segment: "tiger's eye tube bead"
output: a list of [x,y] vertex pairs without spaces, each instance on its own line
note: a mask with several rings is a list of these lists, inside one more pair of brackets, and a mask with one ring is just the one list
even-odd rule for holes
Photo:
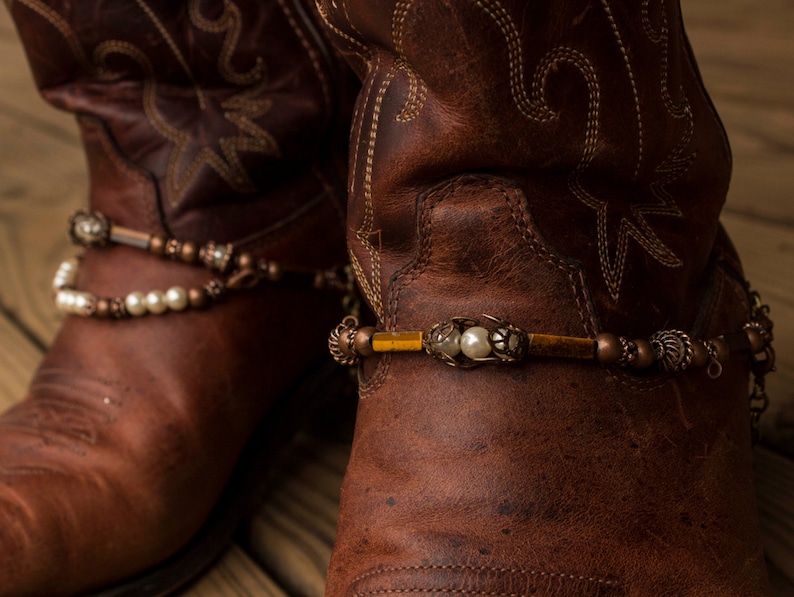
[[704,367],[708,363],[709,357],[709,352],[702,340],[692,340],[693,350],[692,366],[699,368]]
[[596,359],[603,364],[611,364],[617,362],[622,355],[623,349],[619,338],[615,334],[607,333],[600,333],[595,337],[596,347]]
[[371,326],[367,326],[359,329],[355,334],[353,344],[354,352],[361,356],[368,357],[374,354],[371,344],[371,340],[376,330]]
[[637,339],[633,341],[637,349],[636,358],[630,365],[632,369],[646,369],[653,365],[655,358],[653,347],[649,341],[642,339]]

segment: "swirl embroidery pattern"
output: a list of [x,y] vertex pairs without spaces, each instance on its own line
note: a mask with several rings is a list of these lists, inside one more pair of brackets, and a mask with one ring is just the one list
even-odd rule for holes
[[[226,82],[243,88],[220,103],[224,116],[240,133],[221,137],[216,148],[170,121],[158,107],[158,85],[156,77],[156,66],[144,50],[130,42],[116,39],[103,41],[94,48],[90,59],[73,28],[65,19],[41,0],[6,0],[9,7],[15,2],[25,6],[47,20],[63,37],[74,58],[89,75],[102,82],[111,82],[120,78],[107,63],[110,56],[119,55],[132,59],[140,67],[143,77],[142,85],[143,107],[146,118],[158,133],[173,144],[169,155],[164,190],[170,205],[178,206],[204,169],[211,168],[234,192],[253,193],[255,187],[240,157],[241,153],[250,152],[276,157],[281,155],[279,145],[272,135],[254,122],[270,110],[272,102],[261,97],[267,82],[262,57],[257,57],[255,64],[248,72],[236,72],[230,64],[241,32],[242,15],[239,8],[231,1],[224,1],[222,14],[214,21],[201,14],[199,0],[189,0],[188,13],[191,24],[201,31],[225,36],[217,62],[218,72]],[[206,110],[208,100],[197,83],[188,61],[163,22],[145,0],[135,0],[136,4],[151,22],[191,82],[199,110]]]

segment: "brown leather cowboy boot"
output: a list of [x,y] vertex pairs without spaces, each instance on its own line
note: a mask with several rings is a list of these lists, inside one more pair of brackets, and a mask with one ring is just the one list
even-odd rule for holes
[[380,320],[376,332],[346,320],[332,335],[331,347],[341,361],[363,360],[356,434],[343,490],[338,535],[326,595],[654,596],[763,595],[766,585],[752,483],[747,381],[752,352],[771,354],[762,309],[746,333],[742,328],[753,316],[739,262],[717,220],[730,180],[730,153],[721,125],[704,90],[682,28],[677,0],[527,3],[516,0],[367,1],[321,2],[321,13],[364,80],[352,137],[349,246],[361,289]]
[[333,269],[346,262],[342,213],[350,98],[342,96],[344,72],[316,28],[316,14],[297,0],[207,2],[122,0],[107,4],[54,0],[8,0],[38,84],[47,101],[78,115],[91,177],[91,208],[104,215],[80,215],[72,221],[72,236],[89,247],[81,260],[62,265],[54,282],[59,308],[71,314],[32,382],[28,397],[0,419],[0,595],[78,595],[122,582],[111,594],[159,595],[181,583],[217,555],[246,505],[239,492],[256,487],[237,461],[261,470],[319,393],[317,383],[305,375],[322,356],[326,328],[338,319],[342,294],[313,287],[341,285]]

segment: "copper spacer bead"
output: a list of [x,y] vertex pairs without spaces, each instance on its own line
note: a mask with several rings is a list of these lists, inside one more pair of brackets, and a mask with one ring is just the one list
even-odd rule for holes
[[692,366],[700,368],[705,366],[709,360],[709,352],[703,341],[695,339],[696,340],[692,340],[693,351]]
[[279,263],[271,261],[268,264],[267,274],[270,281],[276,282],[281,280],[283,276],[283,269]]
[[600,333],[595,337],[596,347],[596,357],[599,362],[603,364],[611,364],[617,362],[621,357],[623,352],[622,345],[618,336],[610,333]]
[[376,330],[373,326],[367,326],[359,329],[356,333],[353,345],[356,353],[361,356],[368,357],[374,354],[371,344],[371,340]]
[[206,306],[208,302],[208,298],[206,292],[203,288],[190,288],[188,291],[188,298],[190,306],[197,309],[202,308]]
[[753,327],[746,327],[745,332],[747,336],[750,343],[750,348],[752,353],[755,354],[759,353],[764,350],[765,343],[762,335],[759,330]]
[[357,356],[354,346],[354,337],[358,330],[356,327],[347,327],[340,333],[338,347],[341,353],[347,357],[354,358]]
[[152,236],[149,242],[149,252],[154,255],[160,257],[165,256],[166,241],[163,237],[157,236]]
[[728,345],[723,338],[715,338],[711,340],[715,348],[716,352],[716,359],[720,364],[724,363],[728,360],[730,353],[730,349]]
[[648,340],[641,339],[637,339],[633,341],[636,347],[636,359],[629,365],[634,369],[646,369],[653,365],[655,358],[654,348]]
[[248,269],[255,269],[257,265],[256,260],[251,253],[245,252],[237,256],[236,260],[238,268],[243,270]]
[[111,301],[108,299],[98,299],[96,305],[96,311],[95,313],[96,317],[104,319],[111,317]]
[[181,260],[185,263],[189,264],[193,264],[197,262],[199,257],[199,253],[198,246],[194,242],[188,241],[183,243],[179,256]]

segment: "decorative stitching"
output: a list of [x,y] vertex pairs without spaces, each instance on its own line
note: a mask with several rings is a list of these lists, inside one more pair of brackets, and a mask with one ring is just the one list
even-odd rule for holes
[[184,56],[175,41],[169,33],[162,22],[144,0],[135,0],[139,6],[155,26],[190,80],[197,97],[201,111],[206,109],[206,102],[205,97],[198,84]]
[[432,214],[434,209],[460,186],[479,187],[499,193],[503,198],[508,207],[517,230],[528,247],[535,255],[556,268],[566,273],[578,308],[581,322],[585,333],[593,334],[596,327],[593,314],[586,315],[587,294],[581,273],[576,267],[549,251],[536,235],[531,224],[531,216],[525,208],[525,202],[513,196],[521,192],[516,188],[509,189],[494,183],[493,179],[484,176],[464,175],[448,181],[421,199],[418,210],[421,215],[421,220],[418,224],[419,243],[414,258],[394,275],[389,291],[387,329],[395,329],[397,324],[396,319],[399,296],[403,290],[419,277],[425,270],[432,254]]
[[310,44],[304,31],[298,25],[291,11],[283,0],[278,0],[279,5],[291,26],[296,33],[304,49],[309,56],[322,88],[326,109],[326,113],[330,114],[332,107],[332,98],[329,81],[326,72],[322,69],[320,58],[315,47]]
[[[365,212],[362,224],[356,232],[356,237],[364,248],[368,251],[371,261],[371,278],[359,278],[359,282],[375,313],[379,319],[383,318],[383,306],[381,294],[381,270],[378,249],[372,244],[370,237],[377,232],[373,229],[374,223],[374,206],[372,194],[372,182],[374,159],[374,153],[378,130],[379,121],[384,97],[396,73],[398,66],[393,64],[382,81],[373,106],[369,139],[367,146],[363,189],[365,204]],[[357,277],[362,269],[359,263],[357,259],[353,265]]]
[[643,135],[642,118],[637,87],[627,50],[622,40],[609,4],[606,0],[601,0],[604,9],[606,13],[624,61],[631,86],[634,98],[638,129],[638,158],[634,173],[634,179],[638,176],[643,157]]
[[368,48],[362,43],[341,30],[332,23],[328,14],[323,5],[322,0],[314,0],[319,14],[326,27],[335,34],[349,42],[352,46],[359,50],[353,50],[354,54],[361,58],[364,62],[369,63],[372,57]]
[[[387,573],[398,572],[413,572],[427,570],[457,570],[475,572],[521,574],[527,576],[536,576],[552,578],[560,578],[577,581],[585,581],[607,586],[622,587],[623,583],[592,576],[587,576],[564,573],[555,573],[511,567],[472,566],[471,565],[435,565],[392,567],[381,568],[364,573],[354,578],[351,584],[357,583],[367,578]],[[402,590],[393,590],[393,592],[427,591],[432,592],[441,592],[445,591],[463,593],[487,595],[519,595],[512,593],[502,593],[470,592],[465,590],[443,589],[404,589]],[[389,591],[374,591],[365,593],[357,593],[357,595],[363,595],[380,593]]]
[[218,71],[226,81],[239,85],[250,85],[259,81],[265,76],[265,66],[262,56],[256,56],[255,65],[246,73],[238,73],[231,67],[231,61],[237,46],[242,28],[242,17],[240,9],[233,3],[228,0],[224,0],[224,9],[222,14],[214,21],[205,17],[201,13],[200,4],[201,0],[191,0],[188,5],[188,12],[190,20],[197,28],[205,32],[218,34],[225,33],[222,49],[218,59]]
[[426,101],[427,86],[419,77],[411,67],[403,49],[404,27],[407,15],[413,5],[414,0],[402,0],[396,4],[392,20],[392,34],[394,47],[399,57],[399,66],[409,76],[409,86],[408,97],[404,106],[400,113],[394,119],[399,122],[408,122],[416,118],[419,114]]

